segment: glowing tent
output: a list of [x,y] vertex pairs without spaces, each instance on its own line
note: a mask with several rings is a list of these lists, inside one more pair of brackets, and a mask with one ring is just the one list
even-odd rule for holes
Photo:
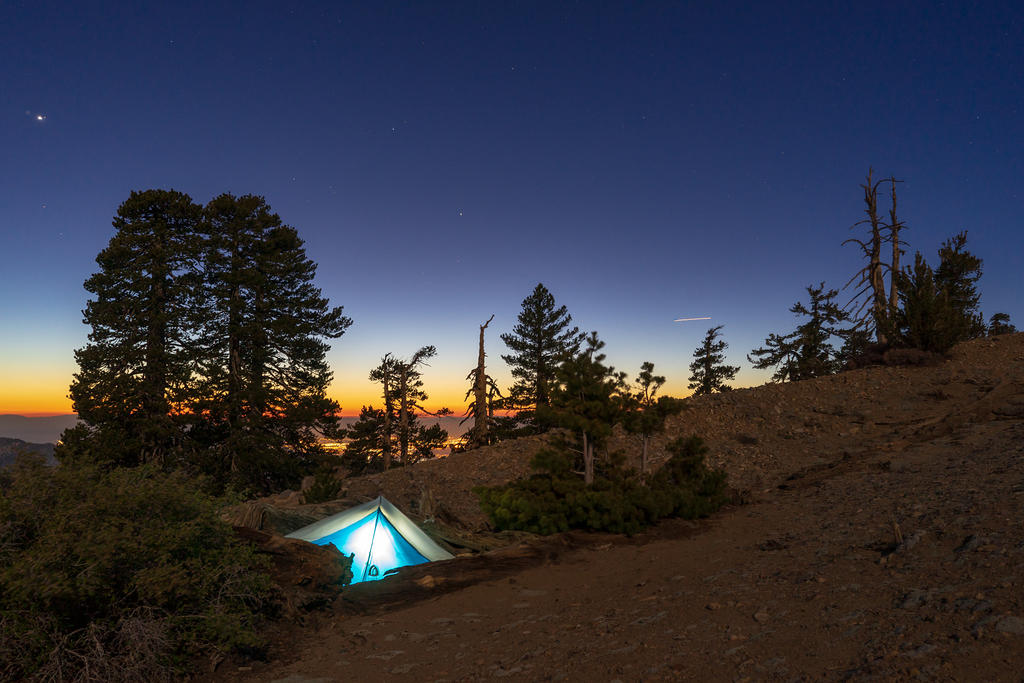
[[381,579],[396,568],[452,558],[452,554],[443,549],[391,503],[381,496],[372,501],[349,509],[302,528],[287,535],[321,545],[334,544],[342,554],[352,557],[352,583]]

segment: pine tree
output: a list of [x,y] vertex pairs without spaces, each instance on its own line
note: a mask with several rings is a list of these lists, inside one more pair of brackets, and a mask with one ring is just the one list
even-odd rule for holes
[[708,330],[701,346],[694,351],[694,360],[689,367],[692,373],[689,380],[688,388],[695,390],[693,395],[701,395],[724,391],[732,389],[725,383],[734,379],[740,368],[724,364],[725,357],[723,352],[729,345],[723,340],[718,340],[719,333],[723,326],[719,325]]
[[614,426],[622,417],[623,404],[621,397],[625,387],[625,374],[616,372],[614,368],[604,364],[605,356],[601,351],[605,343],[598,339],[596,331],[586,337],[586,348],[565,360],[559,365],[551,386],[550,401],[540,405],[536,414],[542,424],[565,429],[579,437],[576,451],[582,459],[584,484],[594,483],[596,457],[611,435]]
[[1008,313],[1001,312],[993,314],[990,318],[987,334],[990,336],[1014,333],[1018,330],[1010,321],[1010,317]]
[[346,432],[348,442],[341,458],[342,464],[349,469],[351,475],[356,476],[369,472],[384,470],[384,454],[389,441],[384,426],[384,411],[370,406],[363,406],[358,419]]
[[573,319],[564,305],[556,308],[554,296],[540,282],[531,294],[523,300],[517,323],[511,333],[502,334],[501,339],[512,353],[502,355],[502,359],[510,366],[515,382],[509,392],[509,404],[520,409],[516,418],[536,428],[535,411],[548,404],[557,367],[562,360],[578,353],[583,336],[577,327],[568,327]]
[[380,365],[371,372],[370,379],[382,384],[385,403],[381,417],[384,440],[384,468],[390,468],[394,463],[393,455],[397,446],[398,464],[408,465],[420,459],[432,457],[434,450],[443,447],[450,435],[438,425],[427,427],[418,423],[417,411],[430,415],[439,416],[452,414],[449,409],[443,408],[435,413],[428,412],[422,404],[428,397],[423,388],[422,374],[419,369],[429,359],[436,355],[436,348],[432,346],[421,347],[409,360],[396,359],[390,354],[385,355]]
[[394,390],[396,361],[389,352],[381,359],[381,363],[369,373],[369,381],[374,382],[379,382],[382,386],[383,407],[381,411],[381,428],[383,432],[382,444],[383,454],[383,466],[385,470],[391,467],[393,456],[393,442],[395,418],[395,409]]
[[837,353],[830,343],[831,337],[840,335],[840,331],[834,326],[849,319],[848,315],[834,302],[838,292],[833,289],[825,291],[823,282],[817,287],[807,286],[810,299],[808,307],[798,301],[790,310],[793,314],[810,318],[793,332],[787,335],[769,334],[764,347],[753,350],[747,357],[756,369],[777,368],[773,376],[774,382],[795,381],[831,374],[838,369]]
[[644,362],[635,381],[636,390],[631,393],[626,393],[621,397],[625,411],[622,417],[624,430],[638,437],[641,443],[641,462],[640,469],[641,475],[646,475],[648,467],[648,458],[650,439],[656,433],[662,430],[668,416],[680,412],[682,405],[680,400],[665,396],[657,397],[658,392],[667,380],[664,376],[654,375],[654,364],[649,362]]
[[410,455],[410,447],[416,430],[415,413],[417,409],[422,410],[421,402],[429,398],[423,389],[422,376],[418,368],[436,355],[436,348],[431,345],[420,348],[408,361],[396,361],[396,387],[398,410],[398,419],[397,432],[400,461],[403,465],[411,464]]
[[341,336],[351,323],[338,306],[332,308],[313,283],[317,265],[307,257],[303,242],[295,229],[284,224],[261,197],[224,194],[209,202],[205,212],[206,306],[202,308],[202,370],[206,399],[201,412],[208,417],[207,432],[216,435],[206,464],[223,480],[230,480],[240,486],[266,490],[294,484],[324,453],[318,442],[321,435],[334,436],[338,428],[338,404],[325,395],[333,374],[326,363],[327,340]]
[[898,292],[901,305],[896,317],[896,340],[899,345],[935,353],[945,353],[958,341],[959,331],[958,317],[946,290],[936,284],[934,272],[919,252],[916,252],[914,265],[905,269],[898,281]]
[[85,323],[91,327],[88,344],[74,352],[79,368],[69,389],[74,408],[84,425],[65,432],[59,454],[62,459],[101,459],[123,467],[148,462],[179,467],[187,450],[183,415],[196,399],[191,381],[194,364],[189,314],[197,298],[197,228],[202,210],[185,194],[171,190],[136,191],[119,207],[112,223],[117,232],[96,259],[100,269],[85,282],[85,289],[93,295],[83,312]]
[[982,261],[966,250],[966,232],[962,232],[943,243],[939,251],[940,265],[934,271],[919,253],[915,254],[914,267],[905,269],[899,280],[899,295],[902,308],[897,313],[897,340],[900,345],[936,353],[945,353],[957,343],[985,335],[987,331],[979,305],[980,296],[976,285],[981,276]]
[[940,262],[934,273],[935,285],[945,291],[955,314],[955,328],[954,333],[958,342],[984,336],[986,329],[983,317],[979,309],[980,295],[976,286],[982,275],[982,260],[966,250],[967,232],[963,231],[943,243],[938,253]]

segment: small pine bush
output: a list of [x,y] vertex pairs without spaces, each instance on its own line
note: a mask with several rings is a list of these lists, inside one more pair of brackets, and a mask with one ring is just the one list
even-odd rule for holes
[[664,517],[694,518],[707,516],[718,509],[727,501],[724,472],[708,469],[703,460],[707,450],[700,438],[677,439],[666,446],[674,456],[644,485],[618,471],[610,471],[588,488],[581,478],[571,472],[570,459],[557,451],[541,451],[531,464],[541,473],[500,487],[478,487],[474,489],[484,511],[498,530],[520,530],[545,535],[576,529],[632,534]]
[[334,467],[329,464],[323,464],[315,473],[312,485],[304,492],[302,500],[304,504],[322,503],[335,500],[340,496],[342,488],[342,482],[335,473]]
[[271,588],[265,561],[251,546],[241,543],[219,515],[225,501],[202,493],[194,481],[181,474],[165,474],[149,467],[102,469],[90,465],[45,467],[40,460],[23,459],[6,472],[0,487],[0,680],[168,680],[184,670],[193,657],[234,650],[253,651],[263,647],[254,627],[259,613],[269,599]]

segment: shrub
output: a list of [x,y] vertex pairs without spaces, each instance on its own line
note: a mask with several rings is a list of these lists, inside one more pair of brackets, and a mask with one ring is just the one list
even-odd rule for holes
[[304,504],[322,503],[335,500],[340,496],[342,488],[342,482],[337,476],[333,466],[326,462],[316,471],[312,485],[303,493],[302,499]]
[[257,614],[269,596],[270,585],[265,562],[250,546],[241,543],[218,515],[225,501],[200,492],[193,481],[181,474],[164,474],[145,466],[104,471],[89,465],[44,467],[40,460],[20,460],[7,475],[0,497],[0,679],[17,679],[32,676],[64,680],[149,680],[169,678],[196,655],[262,647],[254,627]]
[[521,530],[544,535],[575,529],[632,534],[662,518],[671,516],[691,519],[706,516],[720,508],[726,501],[724,472],[707,469],[703,459],[707,449],[698,437],[674,440],[667,446],[673,456],[646,486],[619,470],[609,471],[589,486],[570,471],[569,459],[556,451],[548,450],[540,452],[530,464],[542,472],[503,486],[474,488],[483,509],[498,530]]

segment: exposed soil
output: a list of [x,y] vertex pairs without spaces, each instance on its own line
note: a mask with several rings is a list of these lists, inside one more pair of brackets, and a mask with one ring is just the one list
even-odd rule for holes
[[[813,381],[748,389],[691,401],[657,444],[679,435],[700,434],[710,443],[712,464],[724,468],[748,501],[700,522],[668,521],[632,539],[606,535],[568,534],[470,557],[411,568],[393,579],[353,588],[305,629],[287,631],[272,650],[270,663],[221,664],[216,679],[301,682],[361,679],[425,681],[511,677],[517,680],[778,680],[915,679],[1020,681],[1024,671],[1024,333],[970,342],[957,348],[949,362],[933,367],[863,369]],[[470,487],[523,475],[537,441],[501,445],[353,482],[348,496],[383,494],[413,513],[429,511],[468,532],[485,526]]]

